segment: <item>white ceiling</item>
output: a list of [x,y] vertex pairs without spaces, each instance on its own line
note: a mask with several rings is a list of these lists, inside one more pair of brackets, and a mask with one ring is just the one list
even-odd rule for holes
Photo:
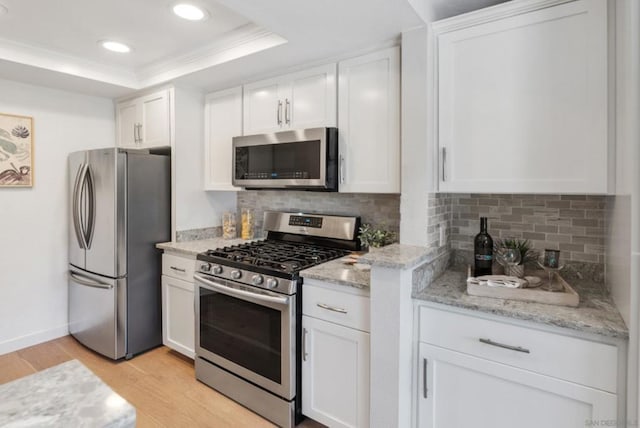
[[[0,0],[8,10],[8,14],[0,14],[0,78],[11,79],[103,96],[117,97],[141,88],[172,81],[209,90],[240,83],[253,77],[296,65],[338,56],[381,44],[397,38],[402,31],[424,24],[424,20],[439,19],[501,2],[505,0],[188,0],[210,11],[211,19],[199,22],[190,22],[176,17],[171,11],[172,0]],[[134,50],[128,54],[118,54],[106,51],[97,42],[105,39],[114,39],[129,44]]]

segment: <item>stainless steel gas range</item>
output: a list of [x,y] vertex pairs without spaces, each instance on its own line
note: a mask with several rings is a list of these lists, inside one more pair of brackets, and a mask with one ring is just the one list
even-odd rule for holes
[[264,212],[264,230],[268,232],[265,240],[208,251],[197,256],[196,291],[196,378],[282,427],[292,427],[301,421],[301,328],[303,281],[299,274],[300,270],[343,256],[360,248],[356,236],[360,223],[359,217],[351,217],[296,213]]

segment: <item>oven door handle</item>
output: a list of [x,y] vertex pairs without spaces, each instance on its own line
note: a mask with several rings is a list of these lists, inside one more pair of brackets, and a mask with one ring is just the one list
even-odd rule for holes
[[240,299],[247,298],[257,301],[286,305],[289,303],[289,297],[284,297],[268,296],[263,294],[253,293],[242,290],[240,290],[222,285],[209,280],[200,275],[197,274],[193,276],[198,281],[215,290],[228,295],[240,298]]

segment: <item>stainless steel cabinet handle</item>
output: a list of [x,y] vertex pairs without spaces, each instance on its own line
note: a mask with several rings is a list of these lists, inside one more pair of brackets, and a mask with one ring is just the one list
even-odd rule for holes
[[446,181],[446,149],[444,146],[442,149],[442,180],[443,182]]
[[344,184],[345,182],[345,172],[344,167],[345,169],[345,163],[344,156],[342,155],[340,155],[339,160],[339,182],[340,184]]
[[324,309],[340,313],[347,314],[347,310],[340,308],[334,307],[321,303],[317,303],[317,306],[323,309]]
[[290,118],[290,106],[291,104],[289,100],[287,99],[285,99],[285,118],[286,124],[290,124],[291,123]]
[[424,358],[423,361],[423,394],[424,398],[428,398],[427,376],[427,366],[428,362],[426,358]]
[[96,288],[107,289],[113,289],[113,284],[107,284],[91,280],[87,278],[81,277],[71,272],[68,273],[70,279],[75,282],[83,285]]
[[134,143],[136,143],[138,142],[138,138],[137,134],[138,126],[137,128],[138,124],[136,123],[133,124],[133,129]]
[[282,104],[283,104],[281,100],[278,100],[277,109],[277,124],[280,125],[282,124]]
[[137,124],[138,134],[138,142],[141,143],[142,143],[142,139],[141,132],[142,124],[140,123]]
[[308,354],[306,350],[306,345],[307,329],[303,328],[302,348],[302,353],[303,361],[306,361],[307,359]]
[[178,268],[174,266],[170,266],[170,270],[171,268],[172,270],[184,273],[186,272],[186,270],[181,268]]
[[479,342],[486,344],[519,352],[526,353],[530,353],[530,350],[522,347],[509,345],[496,342],[493,341],[489,339],[479,338]]

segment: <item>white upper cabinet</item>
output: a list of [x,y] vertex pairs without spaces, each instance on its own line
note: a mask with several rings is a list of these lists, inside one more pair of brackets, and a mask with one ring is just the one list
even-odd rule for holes
[[343,192],[360,193],[400,193],[400,48],[394,47],[366,55],[339,62],[339,116],[338,120],[340,153],[339,190]]
[[607,2],[603,0],[578,0],[567,2],[559,1],[516,1],[442,21],[433,24],[435,51],[434,75],[437,92],[437,136],[439,151],[439,190],[445,192],[540,193],[605,193],[609,190],[610,160],[608,125]]
[[336,64],[329,64],[299,72],[244,85],[244,135],[274,132],[293,129],[336,126]]
[[232,185],[232,137],[242,135],[242,87],[238,87],[218,92],[207,95],[205,106],[205,164],[204,173],[205,177],[204,190],[236,191],[241,189]]
[[170,92],[167,88],[144,96],[118,103],[116,107],[117,137],[118,137],[117,146],[125,148],[149,148],[171,145],[171,125],[172,121],[170,103]]

